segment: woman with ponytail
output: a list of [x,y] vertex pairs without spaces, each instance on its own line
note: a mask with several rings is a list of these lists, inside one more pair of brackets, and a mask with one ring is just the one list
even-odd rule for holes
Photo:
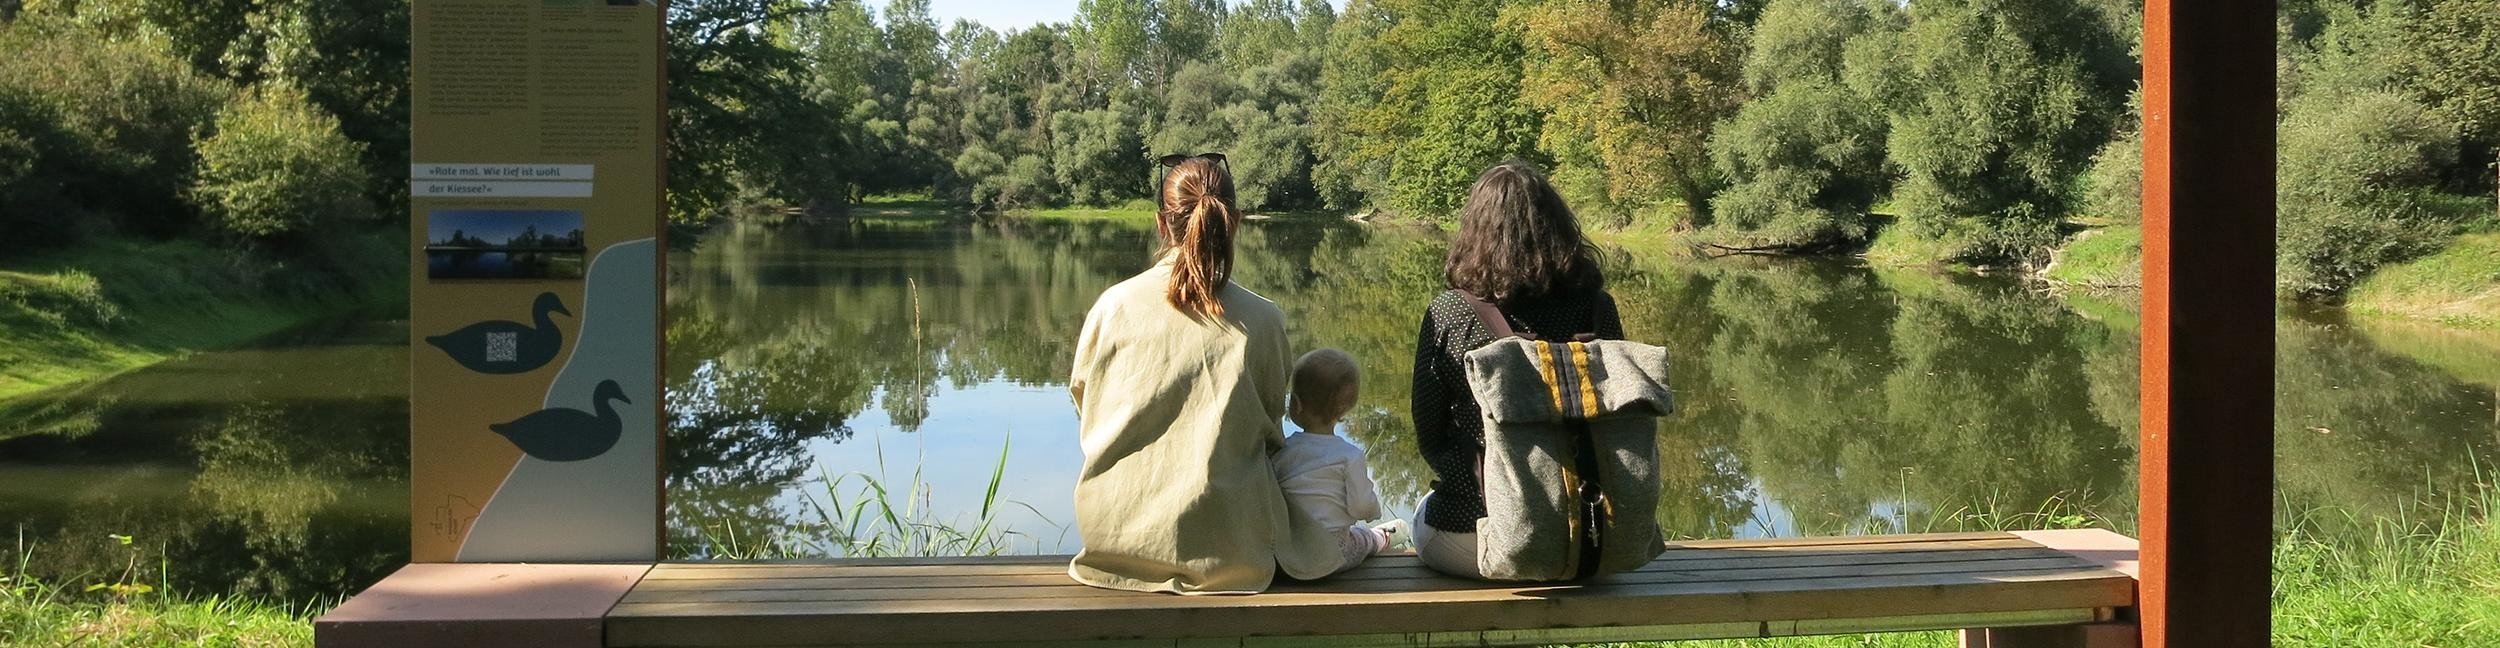
[[1291,354],[1281,311],[1274,303],[1231,282],[1234,234],[1242,219],[1234,204],[1232,182],[1219,154],[1169,157],[1155,223],[1164,247],[1151,268],[1106,290],[1089,312],[1078,338],[1070,384],[1079,416],[1084,461],[1075,490],[1076,525],[1083,547],[1068,568],[1072,578],[1095,587],[1188,594],[1253,593],[1266,589],[1279,567],[1295,578],[1320,578],[1345,566],[1335,540],[1308,517],[1291,511],[1269,466],[1269,454],[1281,446]]

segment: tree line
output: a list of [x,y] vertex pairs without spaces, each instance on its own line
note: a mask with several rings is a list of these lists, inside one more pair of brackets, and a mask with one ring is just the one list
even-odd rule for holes
[[[1341,9],[1325,0],[1084,0],[1068,21],[1016,27],[935,21],[925,0],[676,0],[667,11],[670,217],[690,227],[760,211],[838,214],[868,195],[924,194],[980,214],[1060,205],[1143,206],[1154,188],[1156,155],[1225,151],[1247,209],[1373,211],[1446,223],[1478,170],[1511,157],[1542,163],[1579,211],[1599,223],[1675,226],[1695,244],[1783,252],[1873,245],[1872,255],[1901,260],[2039,264],[2079,223],[2126,223],[2136,217],[2139,0],[1346,0]],[[72,238],[95,222],[156,235],[212,229],[247,241],[282,238],[318,222],[405,211],[407,0],[0,0],[11,57],[0,74],[0,231],[9,242]],[[2380,264],[2433,250],[2455,232],[2492,225],[2493,159],[2500,128],[2500,0],[2289,0],[2281,5],[2281,273],[2286,292],[2331,297]]]

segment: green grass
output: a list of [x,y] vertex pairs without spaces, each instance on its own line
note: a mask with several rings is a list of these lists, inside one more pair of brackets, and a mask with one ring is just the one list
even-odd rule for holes
[[[0,264],[0,400],[83,382],[166,360],[191,351],[227,347],[276,332],[318,316],[392,299],[405,293],[401,263],[372,264],[369,259],[403,259],[406,252],[387,234],[349,236],[320,258],[279,261],[191,241],[143,242],[111,238],[75,248],[12,258]],[[335,274],[308,269],[320,267],[351,267],[357,270]]]
[[0,577],[0,646],[191,646],[248,648],[312,646],[311,615],[321,605],[298,609],[256,601],[219,596],[187,596],[166,591],[162,586],[139,583],[138,550],[127,535],[109,538],[132,553],[131,567],[120,574],[55,581],[42,580],[26,570],[31,549],[20,540],[17,565]]
[[2372,315],[2428,320],[2455,326],[2500,330],[2500,233],[2482,232],[2461,235],[2435,254],[2380,268],[2352,290],[2347,303],[2354,311]]
[[2369,517],[2342,511],[2314,511],[2294,521],[2273,550],[2273,633],[2277,646],[2489,646],[2500,633],[2500,526],[2491,517],[2500,496],[2488,482],[2469,494],[2404,512],[2371,512]]
[[1012,210],[1007,213],[1010,218],[1052,221],[1085,222],[1104,221],[1150,225],[1154,222],[1155,208],[1151,202],[1143,200],[1133,200],[1126,204],[1109,207],[1084,207],[1078,206]]
[[1938,260],[1960,257],[1963,245],[1938,238],[1923,236],[1910,232],[1910,228],[1896,224],[1879,230],[1864,256],[1869,262],[1881,265],[1899,267],[1937,266],[1956,268],[1960,265]]
[[2135,288],[2141,286],[2142,244],[2141,226],[2135,225],[2112,225],[2089,230],[2077,235],[2055,254],[2053,261],[2043,274],[2050,281],[2062,284],[2095,288]]
[[924,194],[908,194],[904,195],[884,195],[867,198],[851,208],[850,216],[864,220],[897,222],[914,221],[949,220],[961,217],[964,211],[961,207],[947,204]]

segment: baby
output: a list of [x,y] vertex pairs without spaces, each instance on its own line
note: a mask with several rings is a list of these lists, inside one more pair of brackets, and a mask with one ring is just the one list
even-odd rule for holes
[[1404,521],[1393,520],[1371,527],[1359,522],[1381,517],[1381,504],[1361,450],[1334,433],[1336,425],[1353,407],[1359,394],[1359,369],[1350,355],[1337,349],[1320,349],[1301,356],[1293,367],[1288,417],[1300,430],[1286,439],[1271,461],[1286,497],[1335,535],[1350,567],[1370,554],[1387,551],[1406,532]]

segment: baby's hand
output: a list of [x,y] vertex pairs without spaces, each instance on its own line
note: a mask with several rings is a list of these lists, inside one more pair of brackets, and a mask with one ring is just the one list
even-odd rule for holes
[[1402,545],[1412,546],[1411,530],[1405,520],[1392,519],[1370,527],[1381,535],[1382,541],[1379,551],[1384,552],[1392,548]]

